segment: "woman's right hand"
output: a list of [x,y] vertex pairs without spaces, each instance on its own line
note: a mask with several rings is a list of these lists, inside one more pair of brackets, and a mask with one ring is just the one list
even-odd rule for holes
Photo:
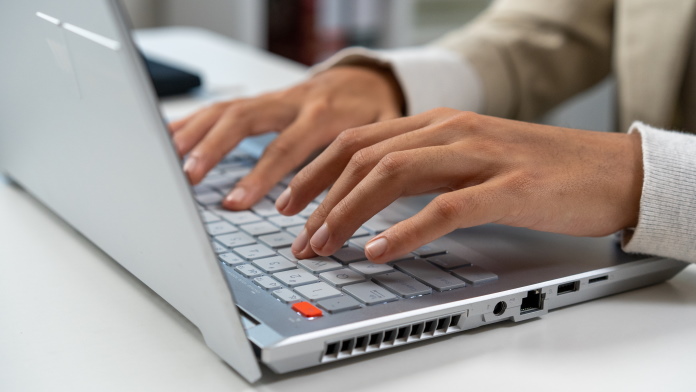
[[253,170],[236,184],[235,188],[224,198],[223,207],[235,210],[248,209],[269,191],[275,184],[305,161],[315,151],[329,144],[343,130],[401,116],[403,97],[396,81],[390,72],[365,67],[339,66],[320,73],[306,81],[288,89],[255,97],[217,103],[169,125],[176,148],[181,156],[189,155],[183,167],[193,185],[199,183],[214,166],[245,137],[273,131],[279,132],[279,136],[269,144]]

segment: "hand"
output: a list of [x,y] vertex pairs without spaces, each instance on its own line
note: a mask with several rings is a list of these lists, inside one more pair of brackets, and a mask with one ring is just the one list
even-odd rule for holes
[[438,109],[422,114],[346,130],[320,155],[293,179],[285,197],[278,200],[276,206],[282,214],[296,214],[325,188],[333,184],[325,199],[307,221],[304,232],[299,235],[292,247],[293,253],[300,258],[333,254],[367,220],[399,197],[444,191],[416,215],[399,223],[372,239],[366,246],[366,255],[373,262],[384,262],[407,253],[456,229],[488,223],[495,223],[580,236],[601,236],[636,225],[642,185],[642,154],[639,133],[629,135],[576,130],[514,121],[445,109]]
[[253,170],[237,184],[223,202],[224,207],[232,209],[246,209],[253,205],[287,174],[301,164],[316,150],[327,145],[342,131],[348,128],[399,117],[403,100],[400,89],[391,73],[370,68],[345,66],[333,68],[319,74],[305,82],[289,89],[252,98],[218,103],[170,125],[174,143],[180,155],[190,154],[183,168],[192,184],[196,184],[231,150],[245,137],[278,130],[281,134],[269,145]]

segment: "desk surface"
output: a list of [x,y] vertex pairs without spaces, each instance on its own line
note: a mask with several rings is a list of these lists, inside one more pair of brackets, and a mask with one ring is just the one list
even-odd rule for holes
[[[32,391],[41,390],[92,391],[189,390],[212,391],[407,391],[424,389],[481,390],[693,390],[696,359],[696,266],[691,266],[666,283],[555,311],[541,318],[518,324],[506,323],[283,376],[266,371],[262,381],[250,386],[207,349],[198,330],[153,292],[32,198],[0,178],[0,386],[1,391]],[[262,54],[200,30],[170,29],[139,33],[138,40],[147,52],[202,70],[211,89],[192,100],[168,101],[166,111],[174,118],[203,101],[279,87],[300,79],[300,66]],[[249,81],[249,74],[258,79],[257,90],[242,91],[241,86]]]

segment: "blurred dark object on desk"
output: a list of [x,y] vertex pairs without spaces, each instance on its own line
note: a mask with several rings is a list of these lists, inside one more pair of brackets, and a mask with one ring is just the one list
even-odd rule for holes
[[200,87],[202,83],[199,76],[188,71],[183,70],[164,63],[159,62],[143,56],[146,65],[156,91],[158,97],[166,97],[176,95],[184,94],[197,87]]

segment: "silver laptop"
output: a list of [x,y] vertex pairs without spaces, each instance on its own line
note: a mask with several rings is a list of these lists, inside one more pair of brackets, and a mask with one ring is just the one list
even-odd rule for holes
[[255,156],[238,148],[197,187],[191,188],[183,174],[143,64],[133,44],[122,9],[116,0],[25,0],[5,7],[0,17],[5,33],[0,38],[2,88],[0,92],[0,169],[161,296],[199,328],[208,346],[250,382],[260,378],[260,364],[283,373],[434,338],[502,321],[519,321],[544,315],[551,310],[667,280],[688,265],[677,260],[624,254],[613,237],[579,238],[492,225],[457,231],[385,266],[366,262],[362,248],[369,237],[420,209],[428,198],[402,199],[365,224],[346,245],[332,257],[297,261],[289,251],[290,243],[319,199],[296,217],[283,217],[274,210],[273,200],[282,190],[282,183],[250,211],[228,212],[217,206],[223,193],[254,164]]

